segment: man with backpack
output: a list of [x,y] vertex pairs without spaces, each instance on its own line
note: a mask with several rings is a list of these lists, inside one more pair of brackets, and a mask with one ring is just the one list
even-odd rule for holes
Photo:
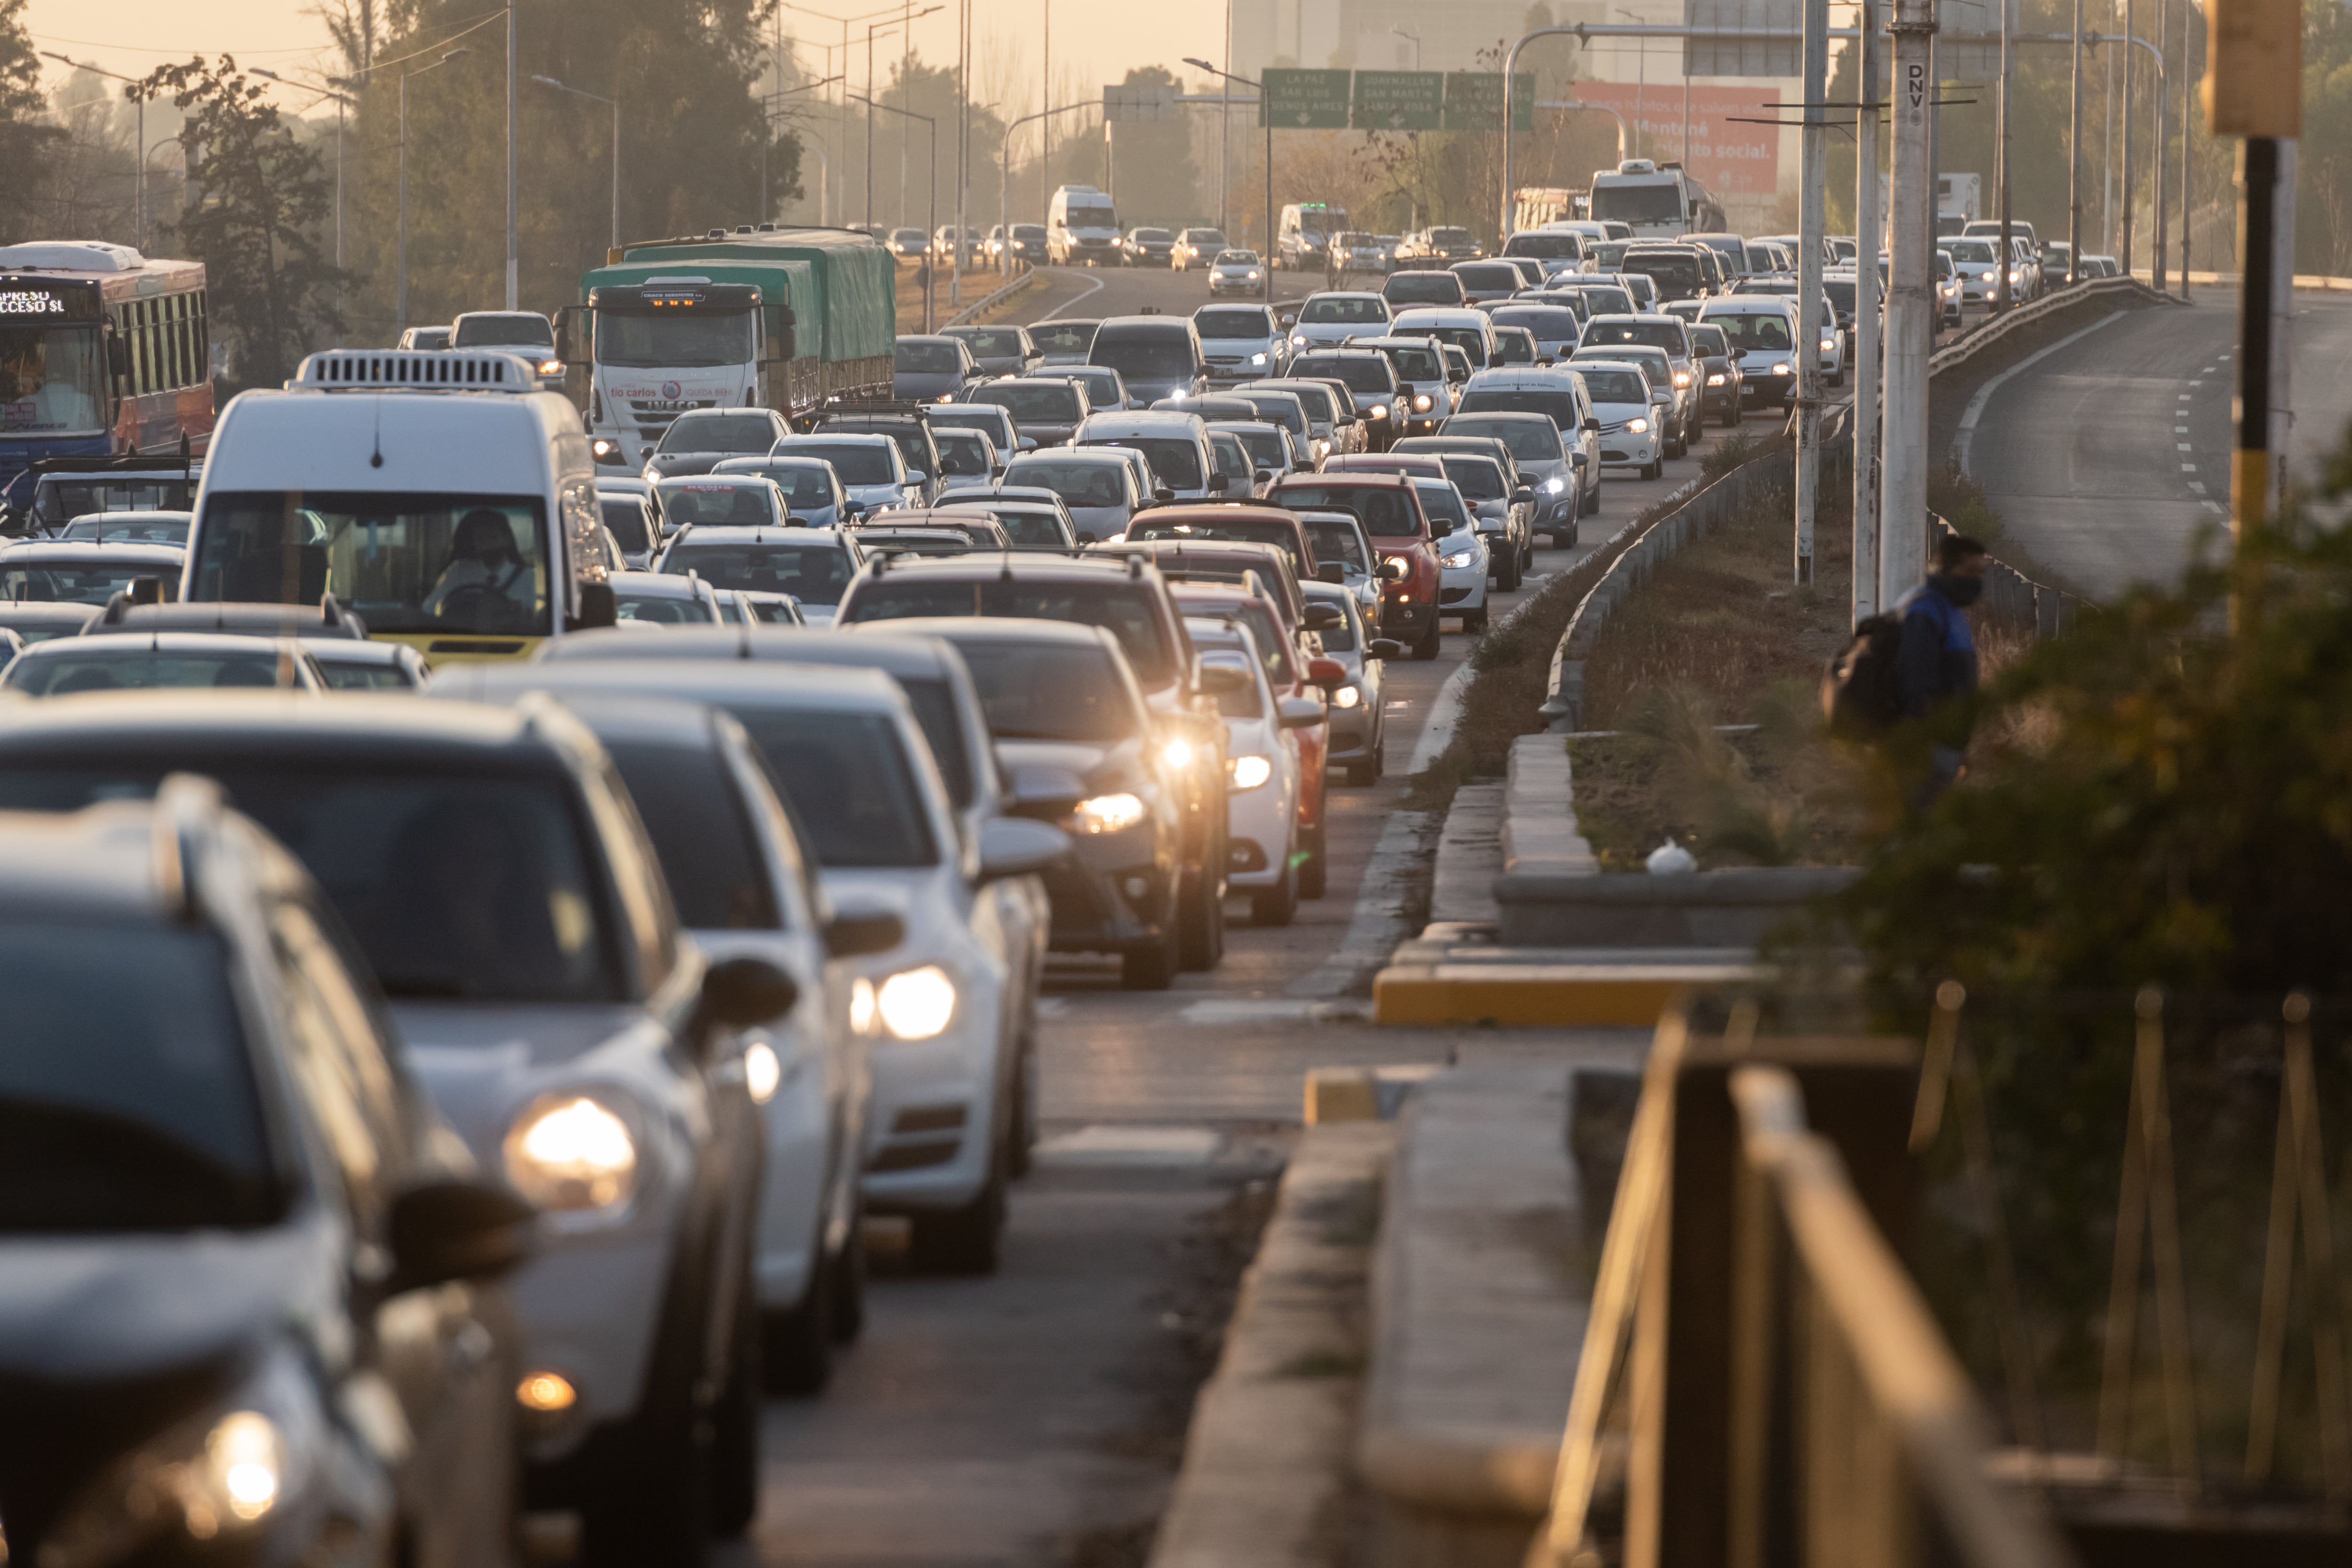
[[[1981,540],[1955,532],[1938,541],[1936,572],[1897,604],[1903,619],[1895,668],[1904,720],[1922,719],[1953,700],[1973,694],[1979,683],[1979,659],[1969,623],[1962,612],[1978,602],[1983,589],[1988,551]],[[1932,745],[1932,773],[1915,802],[1923,810],[1958,777],[1966,759],[1963,748],[1937,742]]]

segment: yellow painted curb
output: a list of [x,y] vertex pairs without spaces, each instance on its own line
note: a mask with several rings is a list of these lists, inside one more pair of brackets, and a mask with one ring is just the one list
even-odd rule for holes
[[1576,965],[1444,964],[1383,970],[1373,980],[1374,1021],[1379,1024],[1420,1026],[1473,1024],[1566,1027],[1651,1026],[1677,994],[1689,987],[1748,983],[1764,978],[1768,972],[1757,964]]

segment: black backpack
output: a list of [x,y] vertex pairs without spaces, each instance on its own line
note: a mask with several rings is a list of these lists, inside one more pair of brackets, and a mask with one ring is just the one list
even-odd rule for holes
[[1902,702],[1896,665],[1902,633],[1902,616],[1881,613],[1860,621],[1849,644],[1826,664],[1821,689],[1823,717],[1832,733],[1848,738],[1869,738],[1892,727],[1902,718]]

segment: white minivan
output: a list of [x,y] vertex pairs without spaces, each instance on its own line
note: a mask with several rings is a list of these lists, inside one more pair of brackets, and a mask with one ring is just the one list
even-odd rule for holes
[[550,639],[615,621],[615,606],[603,551],[596,472],[578,411],[562,395],[539,390],[536,367],[508,353],[453,350],[425,355],[356,350],[309,355],[286,388],[243,392],[220,415],[197,493],[180,597],[184,601],[316,605],[328,594],[359,615],[373,637],[409,644],[430,661],[528,658]]

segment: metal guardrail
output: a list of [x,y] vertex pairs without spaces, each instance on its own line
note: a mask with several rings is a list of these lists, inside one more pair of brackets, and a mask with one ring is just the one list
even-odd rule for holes
[[[1912,1166],[1905,1148],[1918,1056],[1907,1041],[1754,1039],[1754,1011],[1743,1008],[1721,1039],[1695,1040],[1677,1014],[1663,1021],[1650,1059],[1607,1231],[1549,1517],[1529,1546],[1526,1568],[1718,1568],[1801,1562],[1827,1568],[1895,1568],[1934,1561],[1970,1568],[2064,1568],[2075,1560],[2035,1497],[1989,1479],[1992,1429],[1959,1363],[1885,1237],[1909,1209]],[[1623,1405],[1622,1552],[1609,1552],[1601,1530],[1616,1441],[1609,1417]]]

